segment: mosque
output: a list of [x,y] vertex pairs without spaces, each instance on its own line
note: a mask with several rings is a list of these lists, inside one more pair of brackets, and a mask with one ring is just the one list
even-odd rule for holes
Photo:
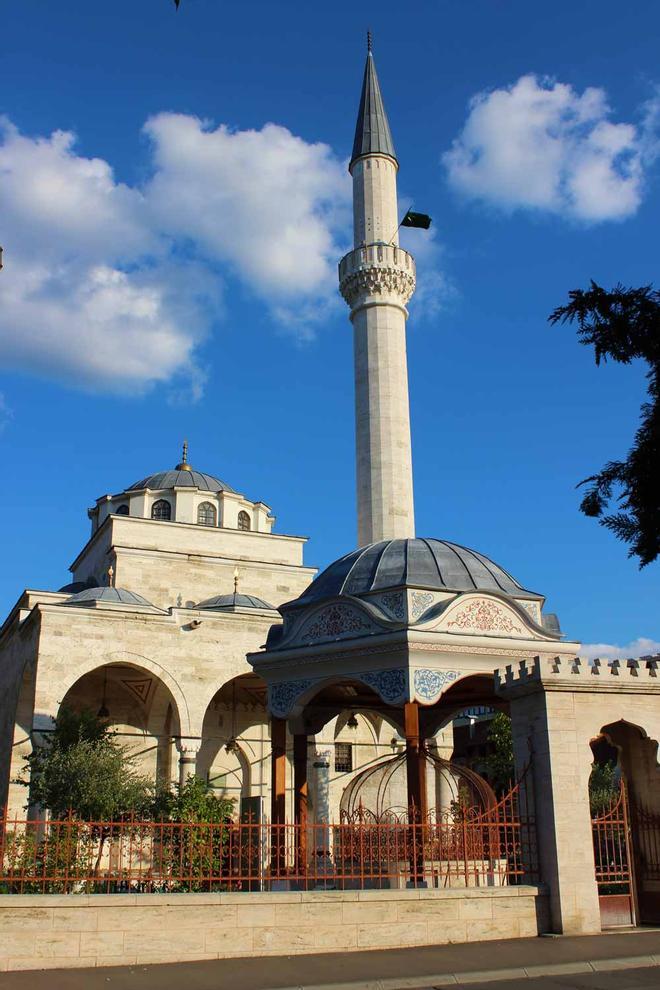
[[[271,682],[264,665],[273,648],[294,656],[298,644],[342,643],[349,632],[359,632],[360,655],[367,635],[371,653],[381,638],[406,629],[426,643],[415,648],[414,695],[430,702],[455,676],[455,652],[443,650],[441,668],[424,660],[436,640],[449,646],[475,642],[476,670],[492,675],[493,637],[500,637],[522,657],[526,639],[563,649],[554,617],[542,614],[543,597],[521,587],[507,572],[480,554],[444,541],[415,539],[405,331],[406,303],[416,287],[414,258],[398,246],[397,159],[371,52],[367,60],[351,163],[354,187],[354,250],[340,262],[340,289],[351,309],[355,340],[358,551],[342,559],[312,583],[316,571],[302,562],[306,538],[277,534],[269,505],[249,499],[219,478],[189,464],[187,444],[176,468],[152,474],[98,499],[90,510],[91,536],[70,565],[72,581],[55,592],[25,591],[6,620],[0,640],[0,667],[5,688],[17,706],[2,730],[2,781],[17,779],[26,757],[63,705],[106,713],[111,725],[138,756],[143,771],[174,782],[195,771],[225,796],[270,808],[271,715],[285,716],[298,701],[295,688],[327,681],[325,669],[311,680],[296,674]],[[335,713],[308,735],[304,753],[315,778],[309,790],[310,812],[322,792],[325,813],[337,817],[343,793],[356,773],[404,747],[403,727],[387,716],[394,689],[403,697],[404,668],[389,657],[375,669],[359,671],[358,683],[374,697],[364,698],[349,685]],[[454,750],[451,728],[444,717],[431,727],[435,748],[446,758]],[[9,784],[10,808],[25,804],[25,788]],[[472,693],[463,691],[462,708],[474,709]],[[288,779],[288,812],[293,815],[293,781]],[[393,805],[405,807],[405,794],[390,794]]]
[[[0,683],[4,699],[0,729],[0,777],[11,810],[23,808],[26,791],[14,783],[27,755],[46,738],[61,707],[89,708],[106,718],[153,776],[176,783],[196,773],[243,810],[274,822],[337,821],[354,810],[358,793],[376,815],[395,808],[421,817],[447,809],[456,796],[457,726],[505,708],[512,717],[517,770],[533,761],[540,860],[549,890],[549,924],[555,932],[599,931],[600,919],[587,792],[592,740],[604,735],[628,757],[660,734],[654,659],[626,668],[588,666],[578,659],[579,643],[565,639],[542,594],[526,588],[486,555],[441,538],[418,538],[415,531],[406,349],[407,304],[416,287],[415,259],[398,244],[397,158],[371,50],[366,61],[350,168],[353,183],[354,247],[339,263],[339,289],[349,308],[354,337],[358,544],[318,575],[303,559],[306,537],[278,534],[270,507],[189,464],[187,446],[176,468],[151,474],[99,499],[89,511],[91,535],[70,566],[72,582],[56,591],[24,590],[0,631]],[[373,792],[373,770],[399,754],[404,772]],[[644,772],[632,786],[649,797],[652,774],[648,760]],[[644,728],[633,736],[623,722]]]

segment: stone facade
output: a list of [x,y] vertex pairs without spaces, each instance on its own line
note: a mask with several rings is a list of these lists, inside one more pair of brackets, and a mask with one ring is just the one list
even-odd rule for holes
[[[71,565],[73,584],[61,592],[25,591],[0,630],[0,689],[3,699],[0,727],[0,805],[9,792],[10,811],[20,813],[26,802],[26,789],[15,783],[31,750],[50,731],[61,704],[98,710],[104,698],[111,712],[111,725],[138,756],[143,770],[177,781],[182,767],[194,772],[198,755],[203,775],[229,781],[236,768],[223,749],[230,736],[246,732],[245,765],[264,763],[269,731],[264,695],[261,707],[253,700],[236,705],[237,712],[219,724],[228,699],[216,697],[225,684],[250,672],[245,654],[261,647],[278,616],[275,606],[302,593],[316,572],[303,564],[304,538],[272,534],[269,526],[241,530],[227,526],[156,520],[138,515],[105,514],[101,522],[93,513],[93,535]],[[196,606],[219,594],[229,598],[235,587],[252,596],[250,608],[226,602],[220,609]],[[221,493],[190,488],[169,494],[173,501],[180,495],[201,501]],[[103,597],[103,585],[134,592],[114,602]],[[242,783],[238,788],[227,785],[233,796],[252,794],[253,786]],[[91,598],[71,598],[79,588],[90,589]],[[109,501],[99,500],[104,512]]]
[[251,956],[287,955],[458,943],[472,940],[535,936],[546,929],[546,895],[537,887],[522,887],[466,890],[342,891],[295,893],[251,893],[148,895],[15,895],[0,903],[0,970],[50,969],[158,963]]
[[[590,663],[578,658],[536,658],[503,667],[496,674],[496,690],[510,701],[516,760],[519,770],[531,762],[541,862],[550,891],[551,922],[554,931],[574,934],[600,932],[601,923],[594,871],[594,858],[588,785],[593,759],[590,743],[605,733],[616,742],[624,723],[638,729],[637,737],[660,741],[660,684],[657,679],[658,659]],[[639,753],[625,739],[621,759],[630,787],[660,810],[656,759],[650,772],[644,771]]]

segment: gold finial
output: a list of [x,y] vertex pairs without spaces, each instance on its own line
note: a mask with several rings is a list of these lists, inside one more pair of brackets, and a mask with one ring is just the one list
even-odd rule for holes
[[234,575],[234,596],[236,596],[238,592],[239,582],[239,568],[235,566]]
[[182,459],[180,463],[176,466],[176,470],[192,471],[191,467],[188,463],[188,443],[187,439],[184,439],[183,444],[182,455]]
[[114,569],[111,563],[107,570],[108,584],[109,587],[114,587]]

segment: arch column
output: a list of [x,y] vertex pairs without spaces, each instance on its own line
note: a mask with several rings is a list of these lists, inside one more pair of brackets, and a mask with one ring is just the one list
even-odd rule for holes
[[179,738],[176,742],[177,749],[179,753],[179,787],[181,788],[185,785],[187,778],[191,775],[196,776],[197,757],[203,741],[199,738]]

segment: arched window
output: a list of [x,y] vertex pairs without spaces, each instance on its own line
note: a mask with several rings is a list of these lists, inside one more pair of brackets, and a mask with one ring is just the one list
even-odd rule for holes
[[162,520],[169,521],[171,518],[171,505],[169,501],[161,499],[153,503],[151,514],[151,518],[155,520]]
[[128,504],[121,504],[116,508],[115,513],[119,515],[123,515],[128,516],[129,514],[129,508]]
[[200,504],[197,511],[197,523],[200,525],[215,527],[217,519],[216,508],[212,503],[207,501]]
[[240,530],[247,531],[251,530],[251,522],[249,514],[245,511],[241,510],[238,515],[238,529]]

